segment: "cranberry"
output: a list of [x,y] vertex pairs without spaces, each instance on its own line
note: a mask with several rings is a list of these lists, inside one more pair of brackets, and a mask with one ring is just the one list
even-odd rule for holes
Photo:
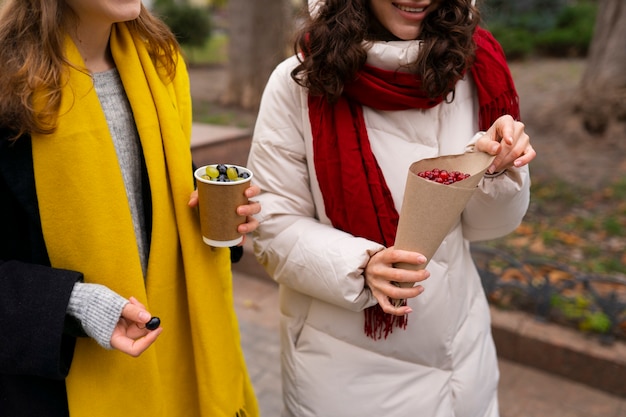
[[436,168],[431,170],[423,171],[417,173],[418,176],[444,185],[449,185],[467,178],[470,177],[470,174],[464,173],[457,171],[449,171]]

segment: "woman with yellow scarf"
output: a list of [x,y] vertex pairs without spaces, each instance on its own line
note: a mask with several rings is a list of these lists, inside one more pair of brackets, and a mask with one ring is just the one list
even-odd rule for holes
[[[203,243],[199,229],[190,149],[191,107],[188,75],[174,35],[137,0],[5,0],[0,13],[0,263],[0,416],[64,416],[229,417],[258,416],[258,408],[245,365],[232,298],[231,262],[229,248],[211,248]],[[261,211],[257,202],[238,207],[239,215],[251,216]],[[160,317],[164,326],[152,331],[145,328],[152,313]],[[253,231],[258,223],[251,217],[238,229],[243,234]],[[260,189],[253,185],[245,191],[248,197],[256,196]]]

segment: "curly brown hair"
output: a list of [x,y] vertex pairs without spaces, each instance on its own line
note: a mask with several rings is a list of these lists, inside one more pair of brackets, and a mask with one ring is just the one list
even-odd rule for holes
[[[358,72],[365,64],[367,56],[367,41],[386,41],[397,39],[383,27],[374,16],[370,7],[370,0],[323,0],[315,15],[308,18],[296,35],[294,49],[301,63],[290,73],[295,82],[309,90],[310,94],[324,96],[332,104],[342,95],[344,84],[353,80]],[[431,98],[447,97],[449,93],[454,92],[454,86],[473,62],[475,44],[472,37],[480,19],[480,13],[470,0],[438,0],[435,10],[429,13],[423,22],[420,37],[422,44],[416,61],[408,69],[422,79],[424,91]]]
[[[76,22],[77,17],[63,0],[4,0],[0,14],[0,102],[0,126],[15,132],[15,139],[25,133],[51,133],[55,130],[57,117],[61,101],[61,94],[65,72],[70,64],[64,56],[64,40],[67,33]],[[176,69],[176,60],[180,49],[175,37],[164,23],[150,14],[142,4],[139,17],[127,23],[130,31],[145,39],[146,43],[154,61],[164,67],[169,77],[173,79]],[[35,111],[33,99],[35,93],[44,92],[39,111]]]

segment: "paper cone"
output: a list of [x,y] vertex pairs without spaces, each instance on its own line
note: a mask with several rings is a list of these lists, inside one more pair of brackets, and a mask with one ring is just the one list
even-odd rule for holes
[[[472,152],[463,154],[438,157],[417,161],[410,166],[394,245],[396,249],[414,251],[423,254],[427,259],[427,264],[419,265],[401,263],[394,265],[399,268],[418,270],[424,269],[444,239],[456,222],[495,157],[483,152]],[[442,184],[417,176],[419,172],[435,169],[459,172],[470,174],[470,177],[449,185]],[[413,286],[413,283],[407,283],[400,286]]]

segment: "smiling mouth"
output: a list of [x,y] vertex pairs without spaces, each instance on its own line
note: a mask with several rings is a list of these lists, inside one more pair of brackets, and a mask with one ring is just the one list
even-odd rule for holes
[[395,7],[402,11],[410,13],[419,13],[423,12],[426,8],[424,7],[418,8],[414,7],[410,7],[393,3],[394,7]]

